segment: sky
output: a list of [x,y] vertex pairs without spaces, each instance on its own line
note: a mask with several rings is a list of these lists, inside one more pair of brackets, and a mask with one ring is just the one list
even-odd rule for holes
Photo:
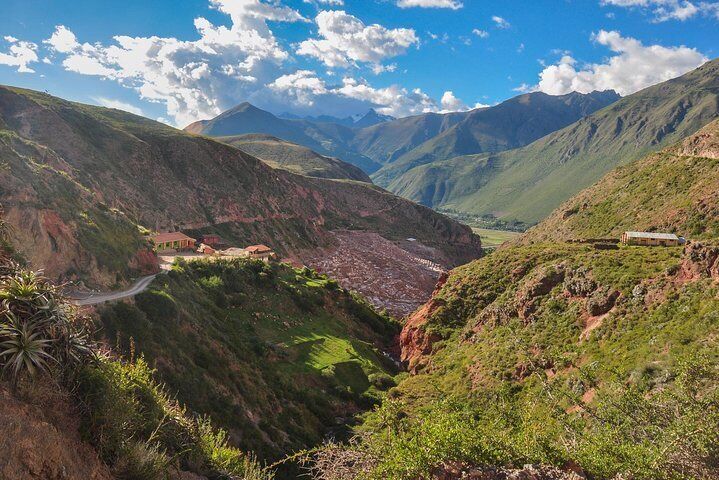
[[126,110],[180,127],[197,120],[210,118],[246,100],[276,114],[351,116],[371,109],[397,117],[430,112],[460,111],[494,104],[522,93],[541,91],[551,95],[613,89],[623,96],[686,72],[719,55],[719,1],[671,0],[277,0],[3,0],[0,21],[0,84],[31,88],[76,101]]

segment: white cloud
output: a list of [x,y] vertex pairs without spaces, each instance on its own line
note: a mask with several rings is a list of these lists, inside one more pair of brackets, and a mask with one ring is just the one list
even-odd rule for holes
[[528,93],[534,91],[536,91],[537,87],[536,86],[532,86],[526,83],[522,83],[522,84],[512,89],[513,91],[521,93]]
[[627,8],[637,8],[649,11],[653,14],[655,22],[664,22],[670,20],[674,20],[685,21],[701,13],[702,14],[719,18],[719,2],[694,2],[687,0],[601,0],[601,4]]
[[13,67],[17,67],[17,72],[22,73],[34,73],[33,69],[29,67],[30,64],[39,62],[37,52],[38,46],[34,43],[25,41],[21,41],[14,37],[8,35],[3,38],[10,46],[7,53],[0,52],[0,65],[5,65]]
[[445,91],[441,99],[441,103],[442,111],[446,112],[463,111],[468,110],[468,107],[460,99],[456,97],[452,91]]
[[142,99],[165,104],[168,114],[180,125],[202,118],[213,117],[241,99],[248,99],[266,83],[275,79],[289,55],[279,44],[267,25],[266,21],[299,22],[306,21],[298,12],[290,8],[263,3],[259,0],[210,0],[210,5],[231,18],[231,26],[215,25],[203,17],[195,19],[195,26],[200,38],[191,42],[175,38],[114,36],[115,44],[79,43],[72,31],[63,26],[58,26],[53,34],[46,42],[56,53],[66,55],[62,63],[66,70],[111,79],[136,90]]
[[638,40],[628,37],[622,37],[619,32],[602,30],[591,36],[594,41],[609,48],[615,54],[607,59],[605,63],[586,65],[578,68],[576,60],[565,54],[557,64],[548,66],[540,73],[540,80],[536,89],[552,95],[564,94],[573,91],[587,93],[596,90],[612,89],[621,95],[627,95],[649,86],[674,78],[695,68],[707,61],[706,57],[695,49],[682,46],[674,47],[666,47],[658,45],[645,46]]
[[305,2],[303,3],[314,5],[315,7],[326,6],[344,6],[344,0],[302,0]]
[[492,21],[494,22],[496,27],[502,29],[507,29],[511,27],[511,25],[507,20],[502,17],[496,15],[491,17]]
[[63,25],[58,25],[51,37],[43,42],[48,45],[54,50],[59,53],[71,53],[75,50],[80,47],[75,34]]
[[[371,107],[382,113],[398,116],[441,110],[440,104],[420,90],[393,85],[377,89],[363,79],[344,78],[340,83],[331,85],[313,71],[296,67],[291,54],[282,47],[268,26],[266,21],[307,22],[299,13],[272,0],[210,0],[210,6],[231,17],[227,25],[215,24],[202,17],[195,19],[196,39],[151,36],[139,37],[116,35],[108,44],[81,40],[67,27],[59,25],[45,43],[56,61],[69,71],[111,80],[136,91],[140,99],[161,104],[167,109],[162,121],[182,126],[197,120],[211,118],[244,100],[271,111],[290,111],[307,115],[327,114],[340,116],[367,111]],[[365,63],[377,73],[396,70],[396,65],[381,62],[419,42],[413,30],[401,29],[390,30],[378,25],[367,26],[342,11],[338,25],[322,25],[330,34],[317,41],[329,40],[328,51],[339,58],[338,63]],[[106,104],[129,111],[128,105]]]
[[370,107],[375,108],[379,113],[399,117],[441,110],[440,106],[430,97],[419,89],[409,90],[397,85],[381,88],[372,87],[368,82],[345,76],[340,85],[328,85],[312,71],[300,69],[300,71],[280,77],[269,85],[270,97],[263,99],[269,104],[286,110],[289,105],[297,112],[308,113],[319,111],[332,115],[347,115],[348,111],[365,111]]
[[427,8],[447,8],[455,10],[459,9],[463,7],[463,3],[457,0],[397,0],[397,6],[401,8],[410,8],[414,7]]
[[145,115],[141,109],[129,103],[104,97],[95,97],[92,99],[100,105],[108,108],[112,108],[125,111],[136,115],[145,116]]
[[322,38],[304,40],[297,48],[297,54],[314,57],[321,61],[330,68],[345,68],[355,65],[359,62],[368,63],[377,67],[384,60],[404,53],[410,46],[418,44],[419,40],[414,30],[405,28],[389,29],[377,24],[366,26],[361,20],[343,11],[322,11],[317,16],[315,21],[318,27],[318,35]]
[[475,28],[476,29],[473,29],[472,33],[480,38],[487,38],[491,35],[487,31]]

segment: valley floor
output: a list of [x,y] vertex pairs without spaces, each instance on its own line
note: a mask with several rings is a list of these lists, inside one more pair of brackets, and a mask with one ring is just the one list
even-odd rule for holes
[[522,232],[488,229],[486,228],[472,227],[473,232],[478,235],[479,235],[482,241],[483,247],[490,248],[498,247],[507,241],[511,240],[520,236]]

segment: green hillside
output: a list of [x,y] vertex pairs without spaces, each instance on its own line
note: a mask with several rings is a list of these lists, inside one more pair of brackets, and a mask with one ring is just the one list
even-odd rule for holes
[[371,381],[394,371],[395,367],[381,352],[398,332],[398,325],[374,312],[370,307],[338,287],[336,282],[308,270],[295,269],[285,265],[243,260],[178,262],[168,276],[160,275],[147,291],[137,296],[134,304],[116,303],[99,310],[103,337],[123,355],[141,354],[171,391],[195,413],[207,415],[228,431],[234,444],[259,455],[262,460],[277,460],[286,454],[321,443],[323,436],[331,430],[340,436],[344,425],[336,419],[350,419],[353,414],[374,404],[379,392]]
[[[271,475],[264,473],[255,458],[230,445],[226,431],[218,429],[212,418],[191,413],[157,379],[155,373],[133,347],[124,358],[94,341],[90,336],[95,329],[91,320],[67,303],[58,286],[36,273],[19,266],[8,258],[6,230],[0,228],[0,296],[4,304],[0,316],[0,394],[2,398],[3,452],[1,469],[3,478],[78,478],[151,480],[163,478],[242,478],[258,480],[270,480]],[[121,319],[131,327],[138,317],[129,315]]]
[[675,232],[691,239],[714,238],[719,237],[719,141],[719,121],[714,121],[695,134],[679,143],[631,164],[615,169],[596,184],[584,190],[558,208],[555,212],[525,235],[524,241],[618,237],[626,230]]
[[[581,471],[587,478],[706,479],[719,475],[716,459],[719,452],[719,349],[719,198],[716,193],[719,126],[716,121],[671,147],[609,173],[596,185],[578,194],[517,242],[511,242],[483,258],[453,270],[429,302],[406,321],[400,339],[403,360],[410,371],[377,410],[365,416],[356,445],[314,455],[319,468],[330,471],[348,457],[365,466],[361,478],[425,478],[456,471],[471,472],[479,476],[496,474],[498,468],[522,469],[525,464],[542,465],[547,478],[571,478],[569,471]],[[628,228],[666,230],[689,234],[690,242],[684,247],[646,247],[570,242],[565,240],[613,236]]]
[[455,112],[446,114],[429,113],[402,118],[365,128],[355,132],[350,141],[351,148],[371,158],[382,165],[391,163],[424,142],[445,131],[465,118],[468,113],[464,112]]
[[616,101],[620,97],[613,91],[586,94],[574,93],[558,96],[552,96],[538,92],[518,96],[492,107],[475,110],[467,113],[462,120],[405,153],[372,175],[378,185],[386,186],[392,184],[393,180],[414,167],[463,155],[502,151],[524,146],[550,133],[560,129]]
[[719,60],[714,60],[683,76],[648,88],[627,97],[563,129],[522,148],[497,154],[460,157],[417,167],[394,180],[388,188],[395,193],[433,207],[478,215],[493,215],[502,219],[534,223],[546,216],[555,208],[578,191],[594,183],[615,166],[628,163],[695,132],[719,115]]
[[274,168],[280,168],[297,174],[321,178],[352,180],[371,183],[370,179],[360,168],[337,159],[321,155],[306,147],[265,134],[248,134],[236,136],[219,137],[220,141],[230,144],[251,155],[258,158]]

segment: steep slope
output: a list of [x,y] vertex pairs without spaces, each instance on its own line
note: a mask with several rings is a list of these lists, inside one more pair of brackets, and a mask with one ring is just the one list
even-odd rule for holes
[[389,122],[362,129],[356,132],[350,140],[350,147],[367,156],[382,165],[393,162],[419,145],[452,127],[466,117],[469,113],[463,112],[455,112],[446,114],[430,113],[402,118]]
[[0,463],[0,477],[6,480],[82,480],[110,480],[114,478],[108,467],[101,462],[95,449],[80,437],[81,416],[68,395],[64,395],[50,387],[45,387],[44,391],[37,389],[23,396],[15,394],[0,382],[0,428],[3,432],[0,443],[3,453]]
[[627,97],[563,129],[522,148],[496,154],[458,157],[450,160],[417,167],[393,181],[388,188],[399,195],[438,208],[533,223],[544,217],[567,198],[600,179],[605,173],[621,163],[627,163],[695,132],[719,115],[719,60],[714,60],[683,76],[648,88]]
[[274,168],[280,168],[297,174],[321,178],[352,180],[371,183],[370,179],[360,168],[337,159],[321,155],[306,147],[265,134],[248,134],[239,136],[219,137],[220,141],[230,144],[251,155],[258,158]]
[[321,154],[340,158],[344,161],[357,166],[367,172],[372,172],[378,169],[380,165],[367,157],[345,147],[347,140],[353,136],[353,128],[330,122],[313,121],[305,119],[290,119],[280,118],[270,113],[245,102],[209,120],[198,121],[186,127],[185,131],[192,133],[216,137],[221,136],[231,136],[255,133],[266,134],[307,147]]
[[275,461],[294,451],[320,444],[328,431],[340,435],[353,414],[367,408],[376,402],[380,392],[370,381],[396,372],[395,364],[383,355],[399,331],[399,326],[339,288],[336,282],[311,271],[257,261],[233,260],[179,262],[168,275],[159,276],[148,291],[138,296],[133,304],[116,303],[101,310],[99,315],[107,343],[127,356],[141,354],[171,391],[195,413],[210,416],[215,424],[227,429],[233,443],[260,456],[263,461]]
[[0,443],[3,453],[0,457],[0,477],[4,480],[72,480],[245,478],[271,480],[272,474],[264,474],[254,459],[228,444],[226,432],[216,428],[207,416],[201,417],[189,412],[157,383],[155,374],[133,348],[124,360],[108,347],[103,347],[90,336],[96,330],[91,319],[67,303],[58,286],[39,274],[8,261],[6,254],[12,251],[4,232],[0,232],[0,296],[4,300],[0,316],[0,367],[4,371],[0,383]]
[[572,93],[559,96],[552,96],[538,92],[518,96],[492,107],[471,111],[458,123],[402,155],[389,165],[372,175],[378,184],[384,186],[391,184],[394,179],[415,166],[452,158],[463,155],[502,151],[524,146],[550,133],[560,129],[614,102],[621,97],[613,91],[606,91],[587,94]]
[[560,239],[617,238],[626,230],[674,232],[692,239],[719,237],[719,120],[716,120],[681,142],[636,162],[615,169],[596,184],[584,190],[561,206],[546,219],[530,230],[523,238],[524,242]]
[[[362,442],[342,452],[370,473],[369,478],[431,478],[451,466],[465,472],[475,467],[515,467],[528,464],[550,464],[563,470],[545,478],[577,478],[575,471],[589,478],[701,479],[719,476],[717,463],[719,412],[715,407],[719,394],[719,242],[719,198],[716,193],[719,152],[719,122],[714,122],[671,148],[630,165],[619,168],[563,206],[540,225],[526,234],[523,243],[506,245],[486,257],[457,268],[441,281],[431,299],[405,323],[400,339],[403,359],[412,374],[390,392],[391,399],[364,420]],[[623,229],[633,227],[691,231],[694,236],[685,247],[640,247],[564,241],[592,236],[613,236]],[[336,467],[344,455],[336,453],[331,457],[320,457],[319,466]]]
[[242,245],[265,242],[286,256],[333,243],[330,229],[345,228],[373,231],[391,240],[413,237],[445,253],[451,264],[459,264],[480,254],[480,242],[467,228],[445,217],[366,184],[303,177],[272,169],[254,157],[212,139],[191,135],[125,112],[76,104],[33,91],[4,87],[0,89],[0,124],[4,167],[0,175],[0,198],[15,233],[18,246],[35,265],[46,267],[48,274],[60,278],[79,278],[95,285],[110,285],[132,274],[128,268],[137,252],[145,247],[138,225],[158,231],[180,229],[201,232],[205,229],[219,230],[230,242]]

